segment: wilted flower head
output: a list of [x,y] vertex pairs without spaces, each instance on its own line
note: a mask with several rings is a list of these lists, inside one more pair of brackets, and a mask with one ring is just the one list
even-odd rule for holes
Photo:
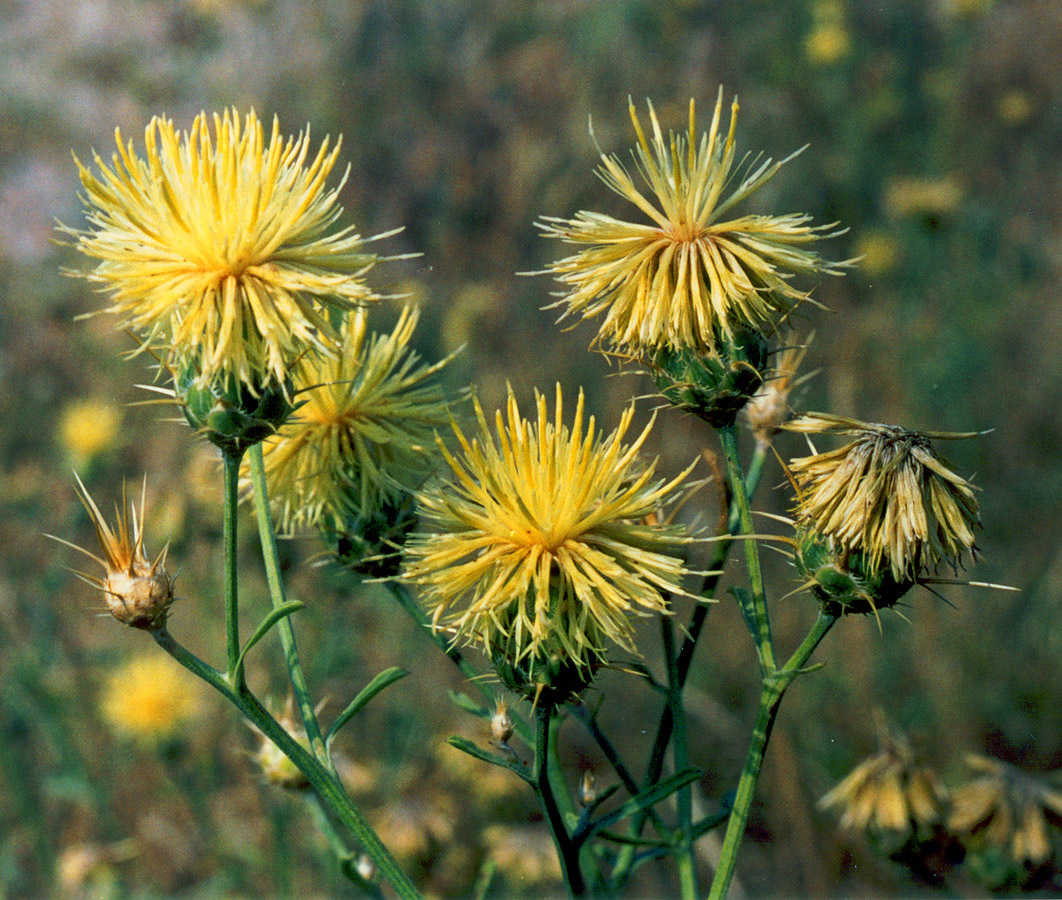
[[919,766],[908,742],[899,736],[883,736],[881,749],[865,759],[819,801],[820,808],[836,808],[841,810],[840,826],[850,832],[867,832],[877,838],[883,838],[895,848],[920,832],[924,833],[942,819],[947,796],[932,770]]
[[917,581],[920,574],[931,571],[944,562],[956,567],[965,555],[975,553],[973,528],[979,524],[978,507],[972,486],[946,466],[930,445],[930,439],[953,439],[974,436],[967,434],[913,432],[896,426],[864,423],[859,420],[812,412],[789,423],[785,428],[803,433],[853,435],[856,439],[839,449],[791,460],[789,465],[800,491],[796,513],[797,524],[828,540],[842,553],[861,553],[872,572],[887,568],[898,582]]
[[51,537],[93,559],[105,569],[103,578],[76,573],[83,580],[102,591],[108,609],[114,617],[124,624],[153,631],[163,627],[174,599],[171,581],[164,567],[168,546],[163,548],[153,562],[148,561],[143,544],[144,490],[142,494],[139,513],[134,505],[126,500],[124,487],[122,505],[116,508],[116,523],[113,530],[75,473],[81,501],[91,517],[102,553],[102,558],[61,538]]
[[157,652],[132,658],[110,674],[100,698],[100,708],[104,718],[116,731],[143,741],[162,741],[177,734],[195,715],[201,706],[197,683],[189,674],[166,655]]
[[284,140],[275,118],[267,145],[261,122],[252,110],[242,122],[234,109],[220,115],[199,114],[189,132],[178,132],[168,117],[154,117],[146,128],[144,158],[116,132],[117,149],[109,166],[97,155],[98,176],[78,162],[90,229],[83,232],[67,229],[81,252],[100,261],[87,277],[103,286],[122,325],[143,337],[143,346],[161,346],[172,369],[195,368],[202,383],[233,378],[252,386],[271,379],[283,384],[289,365],[310,347],[329,347],[333,333],[322,306],[352,307],[374,298],[361,277],[375,260],[351,226],[328,233],[342,211],[337,199],[341,184],[328,190],[326,180],[337,160],[340,142],[330,149],[327,138],[309,161],[309,131]]
[[1062,827],[1062,793],[1043,781],[1001,761],[974,754],[967,754],[966,765],[974,774],[973,779],[955,790],[948,826],[969,842],[971,838],[1004,853],[1018,866],[1037,866],[1049,859],[1052,849],[1047,826]]
[[477,401],[475,408],[481,434],[470,441],[455,422],[454,429],[461,451],[457,456],[439,444],[452,473],[446,481],[428,487],[419,495],[424,532],[410,538],[407,576],[419,585],[436,627],[452,626],[459,638],[480,642],[515,666],[546,652],[585,672],[594,667],[609,640],[633,650],[629,613],[666,610],[665,592],[682,593],[684,528],[676,525],[650,525],[645,523],[675,496],[684,474],[670,481],[654,478],[655,463],[643,465],[636,456],[650,433],[651,423],[629,444],[622,443],[635,411],[626,409],[615,432],[599,433],[593,416],[584,424],[584,399],[581,391],[572,426],[563,425],[561,389],[557,385],[554,420],[550,421],[545,397],[536,392],[537,420],[523,420],[511,390],[505,415],[498,411],[493,431]]
[[662,347],[712,352],[721,336],[729,340],[740,326],[770,332],[777,316],[785,314],[807,296],[789,283],[793,274],[839,273],[808,247],[834,225],[812,226],[808,215],[747,215],[725,221],[724,216],[768,181],[791,156],[779,162],[742,158],[736,189],[723,196],[734,175],[737,102],[733,103],[726,139],[719,134],[722,105],[721,89],[709,131],[697,138],[693,100],[690,104],[688,132],[664,138],[654,110],[649,104],[652,140],[646,138],[632,102],[629,110],[638,139],[633,158],[649,192],[642,191],[617,157],[602,153],[598,174],[611,189],[637,207],[649,222],[631,222],[592,212],[579,212],[574,219],[547,218],[540,224],[546,234],[583,248],[549,266],[567,291],[558,303],[584,319],[604,315],[598,339],[620,351],[638,356]]
[[814,334],[804,343],[790,343],[779,351],[762,385],[744,408],[744,415],[758,443],[765,445],[770,444],[772,437],[791,416],[789,398],[794,388],[809,376],[798,379],[796,376]]
[[383,506],[396,502],[425,478],[436,429],[450,420],[442,388],[431,378],[448,360],[432,365],[421,365],[418,354],[408,346],[419,317],[414,307],[406,307],[390,335],[368,334],[364,314],[349,315],[339,329],[339,354],[335,357],[306,357],[295,367],[294,384],[300,404],[289,422],[262,445],[270,497],[283,531],[320,525],[340,529],[350,517],[371,516]]

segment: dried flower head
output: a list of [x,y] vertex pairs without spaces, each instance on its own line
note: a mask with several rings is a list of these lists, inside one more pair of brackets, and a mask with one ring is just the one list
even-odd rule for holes
[[975,554],[974,529],[979,524],[978,507],[972,486],[951,470],[932,448],[929,439],[954,439],[974,436],[970,434],[914,432],[896,426],[864,423],[859,420],[812,412],[789,423],[785,428],[803,433],[855,435],[855,440],[838,449],[790,461],[790,468],[800,490],[795,516],[799,525],[828,540],[842,553],[860,553],[873,572],[887,568],[898,582],[917,581],[922,573],[933,571],[942,561],[956,567],[966,554]]
[[897,845],[908,838],[932,828],[943,817],[947,796],[932,770],[918,765],[914,754],[906,740],[898,736],[883,736],[880,750],[864,760],[818,802],[821,808],[836,808],[841,810],[840,827],[851,832],[868,832],[877,837],[885,837]]
[[1001,761],[974,754],[967,754],[966,765],[975,774],[972,780],[955,790],[948,826],[970,843],[970,837],[1006,854],[1012,862],[1020,866],[1036,866],[1046,861],[1053,852],[1047,826],[1062,827],[1062,793],[1043,781]]
[[796,378],[797,373],[806,355],[808,347],[814,334],[802,343],[792,341],[779,351],[762,385],[744,408],[744,415],[757,442],[762,445],[769,445],[773,436],[791,416],[789,399],[794,388],[808,377]]
[[672,480],[654,479],[655,463],[641,464],[637,455],[649,435],[652,421],[630,445],[622,443],[634,415],[633,405],[625,411],[616,430],[606,435],[598,431],[593,416],[584,424],[584,397],[580,391],[572,427],[563,425],[561,389],[557,386],[555,416],[550,422],[545,396],[536,393],[537,421],[523,420],[511,390],[505,416],[498,410],[493,432],[478,402],[474,406],[481,434],[470,441],[455,422],[453,427],[462,452],[457,456],[439,444],[452,475],[419,494],[424,532],[410,537],[407,576],[419,586],[435,627],[453,626],[457,636],[502,652],[513,665],[547,651],[580,670],[592,669],[609,640],[633,650],[630,613],[667,610],[664,593],[682,593],[684,528],[677,525],[648,525],[644,520],[672,501],[687,472]]
[[649,190],[644,193],[617,157],[602,153],[598,174],[611,189],[637,207],[649,222],[631,222],[592,212],[579,212],[574,219],[546,218],[539,225],[547,235],[583,248],[549,267],[567,291],[558,303],[584,319],[604,315],[598,338],[620,352],[638,356],[661,347],[713,352],[720,335],[729,339],[740,326],[770,332],[777,316],[784,315],[807,296],[789,283],[793,274],[838,273],[838,268],[824,261],[807,246],[833,234],[834,225],[812,226],[808,215],[748,215],[724,221],[725,214],[769,181],[792,156],[780,161],[742,158],[736,188],[724,198],[724,192],[734,176],[737,102],[732,105],[729,128],[724,140],[719,132],[723,98],[720,90],[709,132],[697,139],[694,102],[690,102],[688,132],[664,139],[654,108],[649,104],[652,140],[647,139],[632,103],[628,106],[638,141],[632,156]]
[[132,658],[110,674],[100,698],[100,708],[106,722],[118,732],[145,742],[161,741],[174,736],[194,718],[199,710],[201,698],[196,681],[189,674],[166,655],[156,652]]
[[415,308],[406,307],[390,335],[368,334],[364,313],[349,315],[339,329],[339,354],[335,357],[306,357],[295,366],[294,383],[300,403],[292,419],[262,445],[270,497],[283,531],[320,525],[341,529],[349,517],[369,517],[386,504],[397,503],[405,493],[420,484],[428,470],[435,430],[450,421],[443,389],[432,378],[448,360],[432,365],[421,365],[418,354],[408,346],[419,317]]
[[328,348],[333,334],[323,307],[352,308],[375,298],[361,278],[375,260],[351,226],[328,233],[342,212],[337,198],[341,185],[328,189],[325,181],[336,163],[341,141],[330,149],[327,138],[309,162],[309,131],[284,140],[275,117],[267,145],[262,124],[252,110],[242,122],[234,109],[220,115],[199,114],[189,132],[178,132],[167,117],[154,117],[145,130],[145,154],[143,158],[115,132],[118,149],[109,166],[96,154],[97,176],[78,161],[90,229],[81,232],[66,228],[81,252],[100,261],[86,277],[102,286],[113,302],[108,310],[143,338],[143,347],[161,347],[172,369],[195,365],[202,383],[233,378],[250,386],[272,379],[282,384],[290,364],[310,347]]
[[91,517],[102,553],[102,558],[61,538],[50,537],[81,552],[101,565],[106,572],[103,578],[75,573],[83,580],[102,591],[109,612],[123,624],[152,631],[164,627],[170,607],[174,600],[172,583],[164,567],[168,546],[163,548],[153,562],[149,562],[144,549],[142,533],[146,484],[142,492],[139,514],[134,505],[126,500],[124,485],[122,504],[116,508],[116,524],[113,530],[75,473],[80,499]]

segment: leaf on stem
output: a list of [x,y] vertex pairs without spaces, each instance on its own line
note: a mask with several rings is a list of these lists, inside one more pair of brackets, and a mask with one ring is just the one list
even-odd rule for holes
[[408,671],[398,667],[390,667],[381,672],[367,685],[359,693],[343,711],[336,717],[329,730],[325,740],[326,746],[330,746],[332,740],[341,728],[378,694],[392,684],[408,675]]
[[273,608],[263,619],[246,643],[241,651],[231,674],[233,684],[239,684],[242,680],[245,658],[247,654],[271,629],[280,620],[304,608],[304,604],[299,601],[289,601]]

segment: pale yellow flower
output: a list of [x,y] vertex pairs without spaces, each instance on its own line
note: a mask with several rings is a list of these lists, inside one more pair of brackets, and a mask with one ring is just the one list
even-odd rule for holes
[[202,699],[195,679],[166,655],[156,652],[132,658],[109,674],[98,702],[104,719],[116,731],[126,736],[146,741],[161,741],[179,734],[200,711]]
[[327,138],[312,158],[308,131],[284,140],[275,118],[267,144],[262,125],[252,110],[242,121],[234,109],[219,115],[199,114],[188,132],[178,132],[170,118],[155,116],[146,128],[144,158],[116,132],[117,149],[109,166],[96,154],[97,176],[78,161],[89,228],[81,232],[66,228],[81,252],[100,261],[86,277],[100,285],[112,301],[108,311],[120,317],[120,326],[138,333],[146,346],[160,347],[170,368],[194,367],[201,383],[233,378],[252,386],[273,379],[282,384],[292,362],[311,348],[331,349],[333,334],[324,307],[350,308],[375,299],[362,277],[375,261],[352,226],[330,231],[343,210],[337,201],[341,183],[328,189],[325,182],[337,160],[340,144],[330,148]]
[[731,339],[740,326],[769,332],[777,319],[807,297],[789,282],[794,274],[840,273],[808,247],[818,239],[831,236],[834,225],[812,226],[808,215],[745,215],[731,220],[723,217],[772,178],[794,154],[776,163],[758,156],[737,162],[739,174],[735,174],[737,101],[733,103],[726,137],[719,134],[723,95],[721,89],[709,131],[697,138],[694,103],[690,102],[688,132],[664,137],[651,103],[652,141],[646,138],[632,102],[629,110],[638,139],[633,160],[649,191],[643,192],[617,157],[602,153],[598,175],[614,191],[639,209],[648,222],[631,222],[584,210],[571,220],[547,217],[539,224],[546,235],[581,247],[576,253],[549,265],[565,289],[557,305],[567,306],[565,315],[603,318],[598,338],[618,351],[640,357],[661,346],[712,352],[720,338]]
[[642,464],[637,457],[650,432],[651,422],[629,445],[622,443],[634,415],[633,405],[625,411],[616,430],[606,435],[597,431],[594,417],[585,420],[582,391],[571,427],[564,426],[562,395],[558,384],[554,419],[550,421],[545,397],[536,393],[536,421],[523,420],[511,390],[505,413],[496,413],[493,431],[478,403],[475,407],[480,436],[470,439],[454,424],[460,455],[439,447],[451,470],[450,477],[421,491],[422,531],[409,539],[407,577],[418,585],[435,627],[452,627],[460,638],[485,644],[488,650],[502,651],[514,665],[542,651],[560,655],[576,667],[590,668],[610,641],[633,650],[632,614],[667,611],[666,594],[683,593],[685,531],[681,526],[646,523],[674,498],[686,473],[669,481],[654,477],[655,463]]
[[[450,421],[443,388],[432,378],[448,360],[431,365],[422,364],[417,353],[408,346],[420,315],[413,307],[406,307],[390,335],[369,333],[364,314],[349,315],[339,330],[339,354],[335,357],[307,357],[294,368],[294,384],[300,405],[286,424],[262,445],[270,498],[283,532],[321,525],[342,530],[349,517],[370,517],[383,506],[396,502],[422,482],[432,463],[435,430]],[[250,486],[245,465],[244,488]]]
[[978,507],[972,486],[949,468],[931,447],[930,439],[953,439],[974,436],[970,434],[924,433],[822,413],[810,413],[785,425],[788,430],[816,434],[855,435],[855,440],[838,449],[792,460],[789,465],[800,491],[796,513],[798,524],[831,541],[838,551],[862,554],[873,572],[887,567],[898,582],[917,581],[920,575],[934,570],[942,562],[955,566],[975,551],[974,528],[979,525]]
[[880,276],[887,273],[895,268],[900,258],[901,252],[899,244],[896,239],[884,232],[876,231],[865,234],[857,241],[856,248],[862,270],[869,276]]
[[97,400],[82,400],[70,404],[63,411],[60,422],[59,435],[63,447],[74,463],[79,465],[90,461],[101,453],[113,447],[118,440],[121,421],[121,412],[112,406]]

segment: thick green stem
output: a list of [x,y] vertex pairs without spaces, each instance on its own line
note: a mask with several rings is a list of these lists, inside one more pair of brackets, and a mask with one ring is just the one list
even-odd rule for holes
[[419,892],[395,861],[360,812],[354,807],[338,780],[321,762],[298,742],[246,688],[236,691],[223,674],[189,651],[176,641],[165,627],[152,633],[155,641],[179,663],[228,699],[263,735],[274,743],[302,772],[317,793],[354,837],[378,868],[381,874],[394,888],[401,900],[421,900]]
[[730,815],[718,865],[709,894],[710,900],[720,900],[725,897],[733,876],[738,852],[746,828],[748,817],[770,735],[784,693],[793,680],[802,673],[804,665],[820,642],[836,621],[836,617],[821,610],[812,629],[784,666],[764,675],[758,713]]
[[[751,590],[751,615],[746,616],[753,634],[762,671],[765,675],[773,671],[776,666],[769,616],[757,542],[751,539],[744,541],[747,566]],[[754,533],[751,516],[751,509],[743,475],[738,451],[736,426],[732,424],[719,429],[726,459],[728,476],[738,514],[739,534],[750,535]]]
[[566,885],[572,898],[586,896],[586,885],[580,868],[578,848],[572,842],[556,799],[550,779],[550,752],[551,720],[554,710],[552,705],[544,704],[536,707],[535,776],[537,792],[553,836]]
[[223,453],[224,473],[224,517],[223,521],[224,575],[227,663],[227,672],[230,680],[238,679],[242,682],[244,674],[236,669],[240,651],[238,595],[237,542],[237,520],[240,456]]
[[[269,503],[263,456],[261,444],[256,444],[249,451],[251,474],[260,540],[272,605],[274,609],[286,603]],[[309,692],[296,643],[294,629],[289,616],[276,623],[296,702],[299,708],[309,743],[319,761],[330,770],[332,766]]]

